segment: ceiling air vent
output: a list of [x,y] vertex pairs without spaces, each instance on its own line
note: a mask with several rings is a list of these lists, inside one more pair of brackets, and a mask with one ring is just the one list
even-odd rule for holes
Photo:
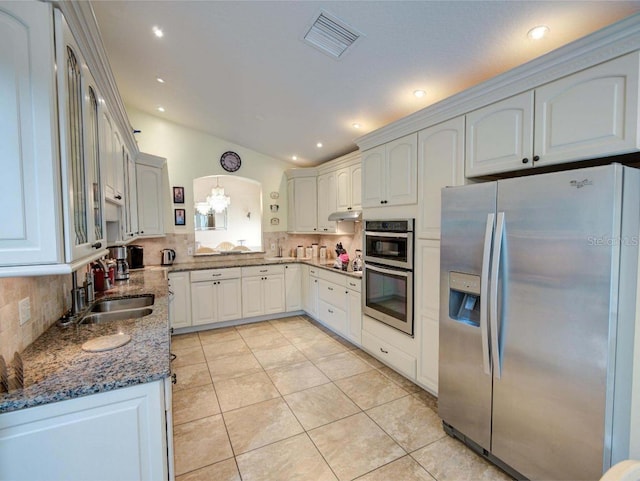
[[354,29],[334,16],[322,10],[304,36],[304,41],[315,48],[332,57],[338,59],[346,52],[348,48],[354,44],[363,35]]

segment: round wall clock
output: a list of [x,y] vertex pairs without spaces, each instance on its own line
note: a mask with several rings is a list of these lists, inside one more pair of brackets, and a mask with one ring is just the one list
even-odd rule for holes
[[220,162],[221,166],[228,172],[234,172],[238,170],[241,166],[241,160],[240,156],[236,153],[232,151],[228,151],[221,155]]

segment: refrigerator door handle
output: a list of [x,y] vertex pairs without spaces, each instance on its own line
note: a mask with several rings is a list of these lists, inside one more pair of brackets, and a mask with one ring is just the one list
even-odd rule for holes
[[495,379],[501,379],[501,366],[498,329],[498,283],[502,245],[504,232],[505,216],[504,212],[499,212],[497,215],[495,235],[493,241],[493,254],[491,272],[489,317],[490,321],[491,349],[493,364],[493,374]]
[[495,213],[488,213],[487,218],[485,232],[483,252],[481,277],[480,304],[481,308],[480,315],[480,320],[481,336],[483,359],[483,369],[486,375],[491,375],[491,366],[489,348],[489,331],[488,327],[489,317],[489,270],[491,258],[491,251],[494,229]]

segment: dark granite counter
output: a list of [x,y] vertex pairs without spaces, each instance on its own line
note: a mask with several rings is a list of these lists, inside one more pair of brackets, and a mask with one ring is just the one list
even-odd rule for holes
[[232,267],[240,267],[266,265],[291,264],[300,263],[325,269],[351,277],[358,278],[362,278],[362,272],[344,271],[333,268],[334,259],[328,259],[324,260],[316,259],[298,259],[289,257],[279,258],[238,258],[239,256],[230,257],[226,256],[216,257],[211,260],[175,264],[166,268],[171,272],[199,270]]
[[[61,328],[54,324],[22,353],[24,369],[24,388],[0,394],[0,413],[31,407],[162,379],[170,375],[170,336],[168,318],[168,291],[165,269],[151,268],[131,273],[130,280],[117,282],[114,288],[104,293],[99,297],[112,297],[152,293],[155,297],[152,314],[141,318]],[[122,333],[131,335],[131,341],[123,346],[110,351],[93,353],[83,351],[81,345],[94,337]]]

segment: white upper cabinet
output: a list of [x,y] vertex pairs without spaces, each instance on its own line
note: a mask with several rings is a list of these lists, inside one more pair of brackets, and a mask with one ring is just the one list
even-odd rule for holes
[[0,266],[13,266],[64,263],[59,184],[57,126],[55,104],[55,89],[52,8],[50,4],[37,2],[1,2],[0,7],[0,96],[3,102],[0,111],[0,157],[2,165],[0,180],[0,201],[3,207],[0,211]]
[[103,211],[103,202],[99,137],[100,104],[95,83],[81,54],[80,50],[60,12],[56,10],[56,52],[57,62],[60,142],[63,204],[67,239],[66,246],[66,262],[72,262],[95,256],[106,248],[106,227]]
[[148,237],[165,235],[164,227],[163,190],[163,169],[166,159],[144,153],[140,153],[137,160],[136,171],[137,192],[138,204],[138,223],[139,235]]
[[443,187],[460,185],[464,185],[464,162],[465,122],[464,115],[418,132],[418,146],[419,212],[416,233],[418,238],[427,238],[440,239],[441,209],[441,191]]
[[633,152],[639,149],[638,124],[639,53],[635,52],[550,83],[535,90],[535,139],[534,152],[539,158],[537,165],[553,164]]
[[337,197],[336,172],[335,171],[322,174],[317,177],[318,212],[318,232],[323,233],[335,233],[337,230],[336,222],[328,220],[329,215],[337,210]]
[[467,114],[466,167],[466,176],[471,177],[495,174],[529,168],[597,158],[634,152],[639,149],[638,124],[639,52],[634,52],[549,83],[535,89],[488,106]]
[[340,211],[357,210],[361,208],[362,204],[362,167],[360,161],[356,164],[339,169],[336,173],[337,195],[337,203],[336,210]]
[[362,207],[373,207],[414,204],[417,202],[417,132],[369,150],[363,153],[362,158],[363,180]]
[[466,137],[466,177],[472,177],[516,170],[523,167],[527,168],[533,166],[533,92],[527,92],[487,106],[467,114],[466,119],[467,132]]
[[317,232],[318,199],[317,192],[317,182],[315,174],[311,176],[289,178],[288,183],[288,223],[287,230],[290,232],[303,233],[313,233]]

